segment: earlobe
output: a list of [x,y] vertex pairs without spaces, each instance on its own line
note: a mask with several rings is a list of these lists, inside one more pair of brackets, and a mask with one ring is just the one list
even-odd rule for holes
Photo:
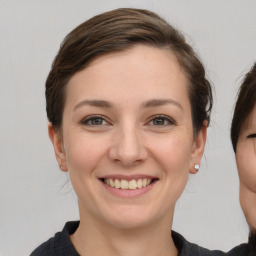
[[191,174],[195,174],[198,172],[200,164],[201,159],[203,154],[206,141],[207,133],[207,121],[204,121],[204,123],[201,129],[194,140],[193,146],[191,154],[190,168],[189,170]]
[[53,127],[52,123],[49,123],[48,126],[48,134],[51,141],[53,145],[55,153],[56,158],[60,168],[63,171],[67,171],[66,157],[65,155],[62,138],[61,137],[58,131]]

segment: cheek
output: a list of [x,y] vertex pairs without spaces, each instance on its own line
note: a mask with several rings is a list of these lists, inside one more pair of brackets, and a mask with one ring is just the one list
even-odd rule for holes
[[94,198],[94,189],[95,185],[94,182],[98,182],[95,171],[99,166],[104,158],[106,150],[106,144],[102,143],[102,139],[93,138],[93,136],[87,136],[84,134],[74,134],[76,135],[70,133],[68,138],[65,144],[65,150],[67,165],[71,182],[74,189],[79,199],[82,199],[82,201],[90,202],[90,198]]
[[237,163],[237,166],[239,174],[240,182],[250,190],[256,192],[256,154],[254,150],[254,147],[246,148],[244,146],[244,149],[237,151],[236,159]]
[[70,135],[65,146],[65,150],[68,168],[71,173],[75,172],[79,175],[89,175],[95,168],[104,154],[105,150],[106,150],[102,141],[102,140],[95,138],[91,136],[79,135],[79,134],[74,136]]
[[167,137],[162,140],[152,144],[151,150],[154,157],[163,166],[165,170],[168,175],[176,175],[182,177],[182,173],[188,174],[189,170],[190,161],[191,153],[191,148],[192,146],[190,142],[192,139],[186,136],[182,136],[176,135],[178,136],[170,136],[170,138]]
[[182,140],[176,139],[178,140],[167,141],[161,145],[161,154],[159,154],[158,162],[162,164],[161,168],[164,168],[164,172],[162,173],[165,177],[166,185],[166,203],[170,201],[169,205],[177,201],[184,189],[187,183],[189,171],[190,161],[190,149],[189,145]]

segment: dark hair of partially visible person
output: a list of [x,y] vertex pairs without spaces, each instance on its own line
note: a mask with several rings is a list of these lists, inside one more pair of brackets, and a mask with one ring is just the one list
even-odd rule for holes
[[256,254],[256,233],[252,231],[251,230],[249,237],[248,246],[249,244],[249,249],[250,253],[249,256],[255,256]]
[[46,107],[48,119],[56,130],[60,129],[62,124],[62,117],[65,101],[65,88],[69,80],[75,73],[84,69],[95,58],[112,52],[123,51],[128,49],[137,44],[143,44],[162,49],[168,49],[175,54],[189,82],[189,97],[191,105],[194,135],[196,134],[204,124],[204,121],[210,122],[210,114],[212,106],[212,93],[211,86],[205,75],[205,70],[201,62],[191,47],[187,44],[183,35],[155,13],[146,10],[126,8],[121,8],[98,15],[84,22],[68,34],[64,40],[54,61],[46,82]]
[[250,70],[245,76],[243,81],[238,92],[238,95],[233,116],[231,127],[231,139],[234,151],[235,153],[236,151],[236,147],[239,136],[243,129],[245,124],[246,124],[246,120],[253,109],[255,105],[256,101],[256,63],[254,63],[254,64]]

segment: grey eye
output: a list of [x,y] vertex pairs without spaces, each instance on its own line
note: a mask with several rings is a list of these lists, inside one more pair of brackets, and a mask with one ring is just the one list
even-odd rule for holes
[[99,116],[91,116],[89,117],[88,117],[83,120],[82,119],[82,124],[85,125],[92,126],[96,126],[107,125],[108,124],[106,120],[103,117]]
[[165,125],[169,123],[166,119],[162,118],[154,118],[152,121],[154,125]]
[[149,121],[149,125],[158,126],[166,126],[174,124],[174,121],[170,118],[166,116],[157,116],[153,118],[152,118],[150,122]]

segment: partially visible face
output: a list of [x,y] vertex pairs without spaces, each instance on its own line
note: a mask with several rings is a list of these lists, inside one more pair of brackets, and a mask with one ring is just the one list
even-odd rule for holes
[[238,141],[236,150],[237,150],[236,154],[236,158],[237,166],[239,174],[240,182],[240,202],[244,213],[248,223],[252,229],[256,231],[256,106],[255,106],[246,121],[245,126],[240,135]]
[[72,184],[78,197],[81,218],[93,219],[103,223],[125,228],[136,227],[166,219],[170,220],[173,213],[175,203],[181,194],[186,184],[189,172],[194,173],[194,164],[200,162],[204,146],[206,130],[205,126],[195,139],[193,133],[191,110],[187,87],[187,80],[175,56],[170,51],[139,45],[128,50],[99,57],[93,61],[88,67],[73,76],[67,86],[63,119],[62,140],[58,139],[58,135],[49,126],[49,133],[54,145],[58,162],[65,169],[69,171]]

